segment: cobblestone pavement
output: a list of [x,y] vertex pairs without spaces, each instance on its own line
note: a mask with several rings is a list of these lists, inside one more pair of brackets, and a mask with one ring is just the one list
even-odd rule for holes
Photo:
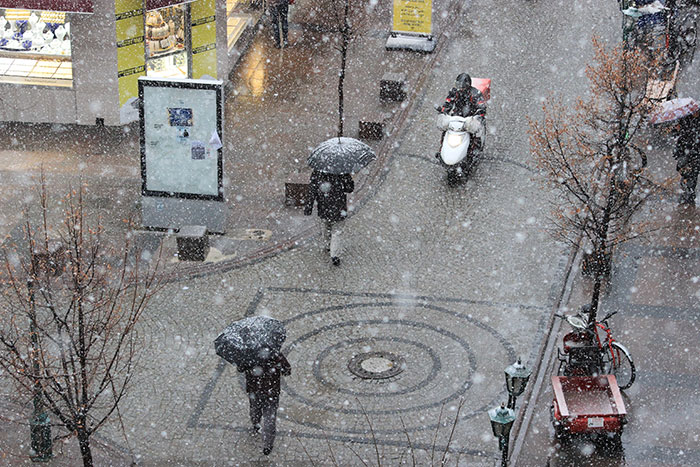
[[[291,224],[310,235],[297,237],[298,248],[233,267],[206,270],[170,283],[154,302],[144,318],[141,331],[145,347],[131,389],[122,407],[126,433],[112,423],[101,434],[122,453],[113,463],[132,459],[144,465],[304,464],[326,465],[335,457],[342,466],[374,461],[378,455],[386,466],[410,461],[409,445],[422,465],[440,458],[451,438],[450,463],[466,465],[492,465],[499,453],[484,410],[505,399],[502,370],[519,355],[529,362],[536,358],[552,308],[562,289],[569,251],[551,241],[543,232],[549,201],[532,176],[524,116],[537,112],[540,99],[554,87],[569,97],[585,86],[582,70],[590,55],[590,24],[600,25],[603,35],[614,29],[610,13],[591,4],[571,5],[532,4],[513,10],[511,1],[470,1],[470,8],[411,101],[411,112],[386,152],[385,167],[373,180],[366,174],[368,196],[354,202],[354,215],[346,221],[346,250],[339,268],[333,267],[313,234],[316,220],[273,207],[269,198],[280,204],[280,174],[254,152],[242,152],[240,162],[269,178],[278,194],[255,204],[256,190],[240,194],[241,210],[234,227],[249,226],[273,232],[267,239],[273,246]],[[268,459],[261,455],[260,441],[248,434],[247,408],[240,375],[214,355],[213,340],[228,323],[251,314],[269,314],[284,321],[290,334],[284,346],[294,370],[284,382],[276,447]],[[439,101],[465,67],[474,76],[493,78],[486,156],[467,182],[448,188],[443,171],[432,158],[439,137],[431,104]],[[402,361],[400,373],[385,379],[365,379],[350,370],[357,354],[378,355]],[[370,34],[362,39],[363,58],[383,49],[384,37]],[[259,105],[251,98],[232,111],[234,126],[247,120],[246,106]],[[282,107],[298,97],[294,87],[279,86],[277,99]],[[411,55],[401,66],[417,67],[430,57]],[[305,120],[314,141],[324,133]],[[247,145],[269,136],[246,133]],[[162,239],[167,252],[173,250],[174,238]],[[453,434],[452,424],[461,400],[463,404]],[[231,173],[231,186],[246,173]],[[314,109],[322,110],[327,97],[320,97]],[[382,64],[378,53],[369,63]]]

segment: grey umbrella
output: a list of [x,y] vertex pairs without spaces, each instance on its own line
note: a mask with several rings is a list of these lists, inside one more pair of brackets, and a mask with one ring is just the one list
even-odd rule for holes
[[255,366],[267,359],[271,354],[280,350],[282,344],[286,338],[286,331],[283,324],[279,320],[264,316],[253,316],[235,322],[228,326],[215,340],[216,353],[229,362],[238,366],[240,370]]
[[365,167],[377,157],[374,151],[366,144],[356,139],[344,137],[334,137],[322,143],[314,149],[308,157],[307,162],[310,167],[316,170],[327,173],[336,174],[350,174],[355,173]]

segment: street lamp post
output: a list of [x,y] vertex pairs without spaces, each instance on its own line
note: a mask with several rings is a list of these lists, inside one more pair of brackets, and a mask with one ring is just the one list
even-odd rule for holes
[[487,412],[489,416],[493,433],[494,436],[499,438],[499,448],[502,453],[502,458],[501,467],[507,467],[507,462],[509,446],[509,435],[514,421],[516,417],[514,411],[502,403],[500,407],[493,408]]
[[509,437],[511,429],[516,417],[515,414],[516,398],[523,393],[532,371],[522,364],[521,358],[518,358],[517,362],[509,366],[504,370],[507,390],[509,395],[508,404],[502,403],[500,407],[493,408],[487,412],[489,416],[494,436],[499,437],[499,448],[502,453],[502,467],[506,467],[507,463],[509,447]]
[[507,408],[515,410],[516,398],[523,393],[532,371],[522,364],[520,357],[516,362],[505,369],[505,374],[506,386],[509,396]]

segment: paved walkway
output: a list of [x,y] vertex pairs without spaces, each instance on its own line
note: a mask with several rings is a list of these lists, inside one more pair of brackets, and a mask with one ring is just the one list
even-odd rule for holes
[[[430,73],[415,99],[415,106],[392,147],[378,188],[347,223],[347,252],[339,269],[331,266],[322,247],[316,241],[244,267],[170,284],[143,321],[148,337],[146,354],[125,408],[129,446],[145,465],[237,463],[291,465],[330,465],[334,456],[342,466],[376,462],[377,450],[384,466],[411,461],[407,446],[414,445],[417,463],[424,465],[440,459],[451,437],[451,426],[462,398],[465,402],[452,438],[449,464],[490,466],[498,456],[496,440],[492,437],[485,410],[505,399],[502,370],[519,355],[532,359],[544,334],[549,311],[561,289],[568,256],[565,246],[554,244],[542,230],[549,200],[531,175],[523,115],[535,111],[550,82],[560,75],[553,64],[580,69],[590,51],[590,42],[581,46],[581,57],[561,57],[535,46],[543,38],[535,35],[508,1],[487,2],[492,8],[475,8],[448,43],[444,56]],[[261,455],[260,439],[248,434],[247,407],[238,373],[215,357],[211,343],[224,325],[249,314],[269,314],[285,321],[289,333],[285,348],[293,367],[293,375],[285,380],[276,445],[269,459]],[[492,76],[497,86],[489,116],[492,132],[486,158],[467,183],[447,188],[443,169],[430,157],[440,133],[434,126],[432,103],[440,99],[471,55],[480,57],[469,65],[474,75]],[[363,379],[349,369],[355,356],[378,351],[404,362],[401,373],[385,380]],[[555,18],[543,32],[547,39],[564,39],[589,29],[568,14],[568,6],[540,6]],[[512,26],[511,35],[498,43],[476,30],[496,31],[503,24]],[[511,60],[524,50],[533,55],[533,67],[525,71]],[[369,37],[367,48],[382,49],[382,39]],[[583,78],[571,77],[566,93],[578,88]],[[118,430],[104,431],[119,444],[122,438]],[[474,54],[474,50],[490,50],[493,56]]]

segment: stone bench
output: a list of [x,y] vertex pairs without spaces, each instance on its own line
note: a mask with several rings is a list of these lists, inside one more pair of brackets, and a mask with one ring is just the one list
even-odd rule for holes
[[368,112],[363,118],[359,120],[358,127],[358,135],[359,139],[372,140],[378,140],[383,137],[385,128],[385,120],[384,115],[380,112]]
[[206,226],[194,225],[188,225],[180,228],[176,236],[179,261],[204,261],[208,254],[209,250],[209,244]]
[[285,205],[288,206],[299,207],[304,205],[307,195],[309,184],[309,174],[296,173],[291,175],[290,175],[285,183]]
[[406,75],[402,73],[385,72],[380,81],[380,100],[385,101],[391,101],[398,102],[402,101],[406,98],[406,94],[404,87],[406,80]]

